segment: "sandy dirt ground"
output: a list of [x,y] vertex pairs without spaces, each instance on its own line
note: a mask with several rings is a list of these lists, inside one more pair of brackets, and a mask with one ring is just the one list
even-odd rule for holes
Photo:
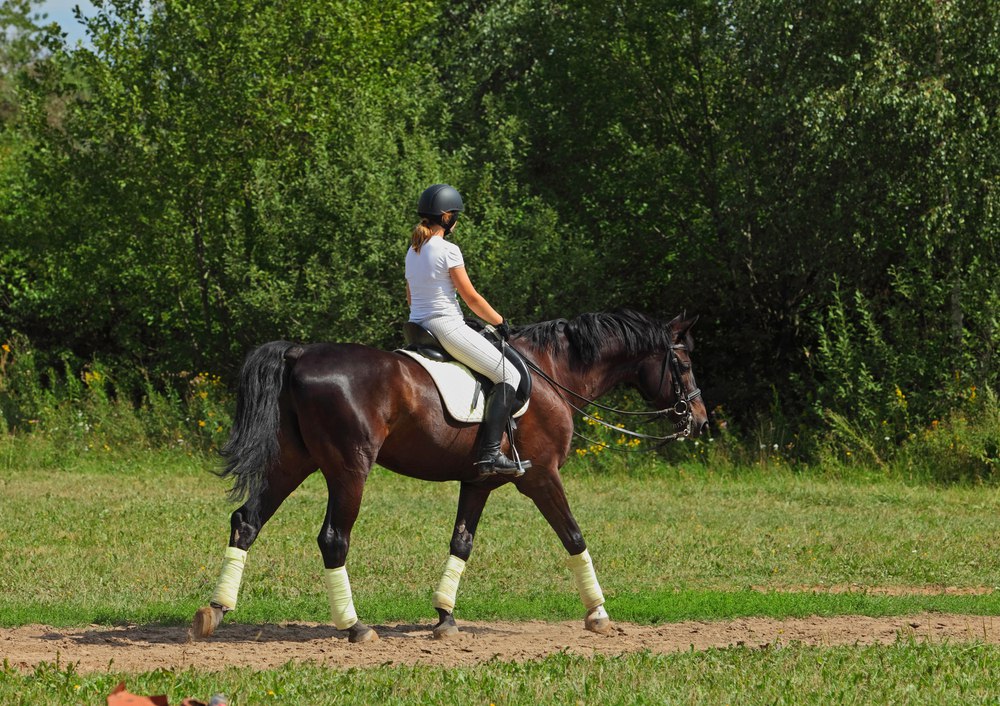
[[432,640],[432,624],[375,625],[380,641],[352,646],[344,634],[325,624],[294,623],[267,625],[223,624],[212,638],[194,641],[187,628],[163,626],[96,626],[68,629],[36,625],[0,630],[0,657],[19,669],[30,670],[40,662],[75,664],[78,671],[146,672],[159,668],[218,670],[230,665],[257,669],[274,668],[290,662],[313,662],[339,668],[418,664],[448,666],[475,665],[489,660],[526,661],[561,652],[586,656],[614,655],[647,650],[653,653],[743,645],[753,648],[773,647],[793,643],[821,646],[891,643],[902,637],[930,641],[1000,643],[1000,618],[944,614],[923,614],[903,617],[871,618],[860,616],[824,617],[779,620],[759,618],[707,622],[693,621],[652,626],[616,623],[610,635],[597,635],[583,630],[583,621],[562,623],[528,622],[460,623],[462,634],[447,640]]

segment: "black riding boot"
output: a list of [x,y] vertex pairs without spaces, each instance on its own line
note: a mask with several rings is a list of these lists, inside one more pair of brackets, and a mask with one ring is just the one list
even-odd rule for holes
[[518,477],[531,467],[531,461],[521,461],[520,464],[506,457],[500,450],[502,437],[515,401],[515,390],[507,383],[499,383],[494,386],[487,397],[485,404],[484,417],[481,427],[481,435],[479,459],[476,463],[482,474],[498,474]]

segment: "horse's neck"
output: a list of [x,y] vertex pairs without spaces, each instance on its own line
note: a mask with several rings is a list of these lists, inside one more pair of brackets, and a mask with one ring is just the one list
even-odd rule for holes
[[588,400],[596,400],[620,385],[627,382],[631,381],[635,373],[635,362],[623,360],[616,355],[607,360],[602,360],[583,369],[575,368],[563,361],[560,371],[562,378],[559,382]]

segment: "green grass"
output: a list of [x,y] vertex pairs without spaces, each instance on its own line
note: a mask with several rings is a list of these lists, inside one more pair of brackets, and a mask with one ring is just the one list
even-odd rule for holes
[[[990,485],[922,486],[887,479],[843,480],[808,474],[750,472],[720,476],[698,468],[670,468],[642,476],[590,474],[571,464],[564,475],[567,493],[590,546],[613,619],[646,623],[745,616],[894,615],[931,611],[1000,615],[999,595],[921,595],[920,588],[992,588],[1000,584],[1000,569],[994,560],[1000,540],[1000,490]],[[172,700],[227,691],[236,703],[838,703],[995,703],[1000,659],[998,647],[978,644],[932,645],[901,641],[889,646],[814,648],[793,644],[762,650],[738,648],[681,654],[583,658],[562,654],[527,664],[488,663],[470,668],[396,667],[341,671],[306,663],[252,674],[245,670],[119,673],[110,665],[107,672],[82,675],[66,664],[47,664],[26,675],[9,666],[0,671],[0,703],[98,704],[121,678],[136,693],[168,693]],[[206,471],[211,461],[178,453],[94,454],[70,458],[0,449],[0,624],[186,623],[211,594],[229,533],[225,485]],[[446,559],[457,497],[457,485],[422,483],[377,469],[369,481],[348,564],[359,615],[369,624],[432,621],[430,598]],[[458,597],[458,619],[580,619],[582,611],[555,535],[527,499],[508,486],[491,496]],[[250,553],[238,610],[226,620],[242,622],[325,621],[329,615],[321,580],[322,565],[315,540],[325,507],[325,484],[315,475],[286,502]],[[864,593],[863,588],[902,587],[902,596]],[[853,585],[861,592],[831,593],[825,589]]]
[[889,646],[814,648],[793,644],[762,650],[732,648],[664,655],[641,654],[587,658],[563,654],[524,664],[493,662],[470,668],[384,666],[365,670],[337,670],[307,664],[257,672],[235,669],[213,672],[159,670],[140,675],[114,673],[80,675],[67,665],[42,665],[31,674],[0,670],[0,702],[7,704],[98,704],[121,679],[134,694],[167,694],[171,704],[191,695],[205,700],[214,692],[227,693],[233,704],[494,704],[498,706],[545,703],[655,704],[834,704],[845,703],[996,704],[1000,679],[1000,647],[973,644],[954,646],[901,641]]
[[[988,486],[926,487],[891,481],[855,483],[790,474],[723,477],[677,471],[642,478],[574,474],[571,466],[565,477],[566,491],[587,539],[613,617],[641,622],[734,616],[857,613],[880,615],[926,610],[999,614],[1000,599],[995,596],[894,596],[826,593],[826,587],[995,587],[1000,585],[1000,566],[994,561],[1000,541],[1000,492]],[[0,547],[6,568],[0,574],[0,625],[40,622],[62,625],[132,621],[186,622],[212,592],[229,532],[223,484],[200,463],[183,456],[152,455],[136,460],[80,460],[75,468],[8,467],[0,471]],[[358,611],[366,622],[430,620],[430,597],[447,557],[458,485],[422,483],[377,469],[369,480],[348,563]],[[562,619],[580,617],[581,609],[564,562],[566,553],[533,505],[510,486],[490,497],[460,590],[457,615],[463,619],[512,618]],[[326,620],[328,611],[321,581],[322,564],[315,540],[325,509],[325,484],[317,473],[286,501],[250,553],[238,610],[229,618],[241,621]]]

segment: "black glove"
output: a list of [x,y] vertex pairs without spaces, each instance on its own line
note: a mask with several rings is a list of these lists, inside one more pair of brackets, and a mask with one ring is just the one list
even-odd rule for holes
[[510,328],[509,324],[505,318],[501,320],[501,322],[494,327],[496,331],[498,336],[504,341],[508,341],[510,336]]

